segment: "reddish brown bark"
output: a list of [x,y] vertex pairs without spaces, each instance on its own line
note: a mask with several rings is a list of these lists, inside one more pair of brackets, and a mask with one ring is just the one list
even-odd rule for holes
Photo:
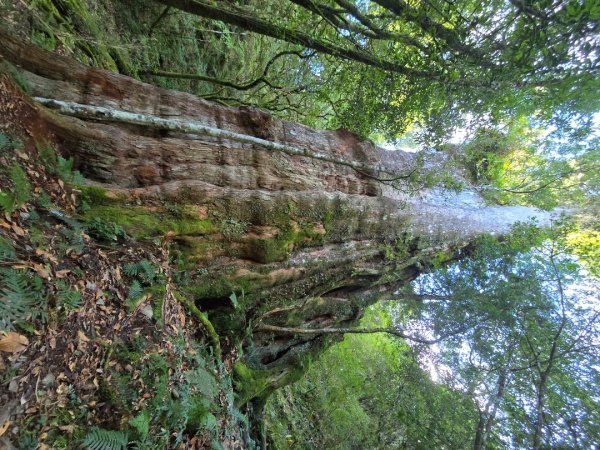
[[[346,328],[352,325],[367,305],[387,296],[416,277],[434,257],[439,262],[460,256],[473,237],[486,232],[504,233],[516,218],[511,209],[447,205],[434,190],[415,191],[416,185],[402,184],[403,193],[346,166],[312,158],[269,152],[259,146],[231,140],[124,123],[82,119],[58,114],[22,97],[5,76],[0,94],[0,112],[4,127],[20,127],[28,133],[53,142],[63,155],[72,156],[90,183],[105,188],[127,214],[140,213],[172,218],[174,209],[192,211],[195,221],[211,221],[203,231],[181,227],[166,234],[173,240],[173,253],[180,252],[198,306],[216,319],[219,332],[239,341],[249,323],[270,310],[276,311],[263,323],[281,327],[322,328]],[[185,93],[162,89],[121,75],[97,69],[20,42],[0,30],[0,53],[4,67],[16,67],[29,86],[31,97],[41,97],[189,121],[364,163],[396,173],[410,173],[416,166],[416,155],[384,150],[346,130],[323,131],[276,119],[261,110],[223,107]],[[255,332],[249,364],[269,371],[274,387],[285,384],[290,367],[300,363],[304,353],[322,345],[325,338],[318,334],[277,336],[267,329]],[[243,296],[243,307],[234,311],[229,296],[233,292]],[[441,170],[443,159],[438,155],[421,170]]]

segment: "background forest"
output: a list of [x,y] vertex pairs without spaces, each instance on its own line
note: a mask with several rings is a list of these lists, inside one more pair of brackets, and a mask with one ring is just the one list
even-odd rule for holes
[[[458,168],[489,204],[561,208],[573,216],[555,221],[550,229],[539,229],[535,223],[521,224],[500,241],[482,237],[459,262],[431,261],[419,278],[387,300],[368,309],[356,331],[332,332],[340,342],[314,356],[305,375],[297,382],[276,391],[267,401],[263,425],[269,449],[592,449],[600,443],[600,294],[600,223],[598,219],[600,186],[599,3],[592,0],[391,1],[387,0],[259,0],[237,1],[1,0],[0,25],[46,49],[73,56],[86,64],[126,74],[155,85],[186,91],[223,105],[261,108],[281,118],[319,128],[345,128],[380,145],[417,152],[446,154],[451,167]],[[416,181],[458,191],[466,186],[441,179]],[[402,259],[402,245],[388,244],[389,260]]]

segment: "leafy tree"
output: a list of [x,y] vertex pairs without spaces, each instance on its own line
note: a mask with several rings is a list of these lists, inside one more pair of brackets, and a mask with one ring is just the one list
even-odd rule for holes
[[420,297],[430,300],[410,301],[410,314],[405,313],[405,320],[414,320],[421,328],[425,322],[433,330],[459,328],[467,330],[460,336],[453,336],[443,342],[433,356],[447,371],[446,382],[471,394],[478,404],[479,421],[475,431],[474,448],[587,448],[599,439],[598,417],[600,413],[595,388],[599,373],[593,362],[598,356],[599,319],[597,282],[587,277],[576,262],[565,253],[556,235],[546,240],[524,253],[520,247],[526,242],[502,243],[486,240],[473,257],[421,279],[417,287]]
[[[419,367],[419,362],[411,349],[396,338],[379,335],[352,335],[325,352],[311,367],[302,380],[274,394],[267,407],[266,421],[269,433],[277,448],[379,449],[400,448],[428,449],[433,448],[462,449],[469,445],[476,416],[472,401],[460,392],[431,381],[427,373]],[[371,326],[373,321],[390,321],[384,314],[373,312],[370,317],[363,320],[365,326]]]
[[361,2],[349,0],[290,0],[286,2],[260,2],[260,9],[252,1],[243,6],[234,1],[214,2],[207,0],[159,0],[165,5],[284,42],[307,56],[312,49],[314,55],[300,62],[305,66],[306,94],[335,116],[329,125],[341,125],[366,135],[382,132],[392,139],[414,122],[426,123],[440,130],[463,118],[468,110],[494,121],[513,116],[535,115],[561,123],[578,113],[588,113],[597,109],[598,98],[586,94],[597,91],[598,51],[597,29],[600,10],[594,1],[523,2],[519,1],[451,2],[431,0],[414,5],[404,1],[376,0]]

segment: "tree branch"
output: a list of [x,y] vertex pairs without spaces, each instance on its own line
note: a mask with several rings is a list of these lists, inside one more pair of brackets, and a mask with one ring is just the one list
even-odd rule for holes
[[395,328],[354,328],[334,327],[317,329],[290,327],[282,327],[265,324],[259,324],[255,327],[255,331],[266,332],[272,332],[278,334],[361,334],[384,333],[396,336],[422,344],[431,345],[438,343],[450,337],[460,334],[466,330],[463,328],[448,334],[439,337],[435,339],[427,339],[407,334],[402,330]]

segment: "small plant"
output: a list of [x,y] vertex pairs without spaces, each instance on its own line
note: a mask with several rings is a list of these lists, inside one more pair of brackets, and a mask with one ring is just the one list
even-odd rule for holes
[[113,242],[126,238],[126,233],[122,227],[114,222],[110,222],[97,217],[87,224],[86,228],[89,234],[100,241]]
[[14,324],[24,321],[31,317],[34,318],[43,317],[45,313],[46,301],[41,292],[42,284],[42,280],[37,276],[30,277],[25,271],[19,271],[12,269],[2,269],[0,272],[0,283],[3,287],[0,291],[0,331],[10,330],[14,330]]
[[8,149],[12,147],[12,143],[10,138],[5,134],[1,132],[0,133],[0,152],[1,152]]
[[57,284],[58,289],[57,298],[57,307],[61,308],[67,311],[77,309],[81,304],[82,298],[81,293],[77,290],[73,290],[68,287],[66,283],[61,280],[59,280]]
[[142,295],[143,289],[141,285],[138,280],[134,280],[129,288],[128,293],[128,300],[133,300]]
[[16,253],[14,248],[10,241],[4,237],[0,236],[0,261],[5,260],[12,260],[16,258]]
[[53,147],[46,141],[36,144],[36,148],[43,164],[50,173],[56,175],[64,181],[68,183],[77,184],[82,184],[85,180],[79,171],[73,169],[74,163],[74,159],[70,157],[66,159],[56,153]]
[[3,64],[2,67],[3,71],[8,74],[13,81],[26,93],[31,93],[31,87],[28,81],[22,72],[13,66],[9,64]]
[[24,205],[31,197],[31,186],[25,172],[18,163],[14,163],[9,170],[9,176],[13,186],[11,192],[0,192],[0,206],[5,212],[10,214],[16,209]]
[[124,272],[127,276],[138,278],[144,283],[149,284],[155,281],[157,276],[157,272],[154,266],[147,259],[143,259],[143,260],[133,263],[126,264],[124,267]]
[[129,421],[129,425],[135,429],[139,437],[139,441],[145,441],[147,437],[149,432],[150,420],[150,416],[147,410],[144,410],[134,418]]
[[126,433],[119,431],[115,431],[105,430],[94,426],[87,434],[83,442],[84,446],[89,450],[123,450],[127,448],[128,442],[128,437]]

